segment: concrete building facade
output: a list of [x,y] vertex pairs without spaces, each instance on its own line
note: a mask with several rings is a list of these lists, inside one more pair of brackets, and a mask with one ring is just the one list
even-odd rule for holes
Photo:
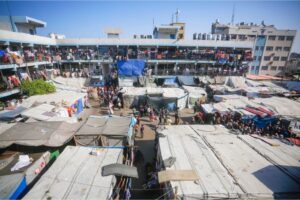
[[36,29],[46,27],[46,22],[44,22],[40,20],[35,19],[31,17],[25,16],[0,16],[0,30],[3,30],[15,32],[25,33],[33,35],[36,35],[37,33]]
[[293,30],[278,29],[273,25],[265,25],[263,21],[261,24],[255,24],[251,23],[249,24],[242,23],[235,25],[227,24],[229,25],[222,24],[217,21],[212,24],[211,30],[212,34],[222,34],[229,35],[230,40],[239,41],[244,41],[248,40],[253,41],[253,61],[248,73],[252,74],[275,75],[284,75],[287,71],[287,63],[293,44],[297,31]]

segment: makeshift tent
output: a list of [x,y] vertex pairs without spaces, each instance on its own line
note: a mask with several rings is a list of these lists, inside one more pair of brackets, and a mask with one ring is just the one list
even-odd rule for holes
[[193,86],[197,85],[195,82],[196,78],[198,82],[199,81],[198,78],[191,76],[178,76],[178,80],[181,85],[189,86]]
[[127,76],[140,76],[144,74],[145,61],[143,60],[129,60],[125,61],[118,61],[117,64],[118,70],[118,74],[122,76],[122,75]]
[[33,119],[43,121],[64,121],[70,123],[72,123],[77,122],[77,118],[75,117],[70,118],[67,111],[68,110],[62,107],[58,107],[48,104],[40,104],[40,105],[33,107],[30,108],[26,110],[21,113],[22,117],[32,118]]
[[287,116],[296,117],[300,117],[300,103],[296,101],[293,101],[293,100],[281,97],[271,97],[269,98],[256,98],[252,100],[251,101],[261,106],[264,106],[270,109],[275,112],[276,115]]
[[83,146],[107,146],[126,145],[127,142],[132,144],[132,138],[128,135],[134,135],[131,133],[129,133],[129,126],[131,122],[131,117],[122,117],[111,115],[113,116],[99,116],[91,115],[76,133],[74,139],[77,144]]
[[285,86],[289,89],[287,90],[294,91],[300,92],[300,81],[288,81],[284,83],[287,85]]
[[176,82],[176,77],[167,77],[169,78],[165,78],[163,83],[163,87],[178,87],[177,80]]
[[75,133],[75,131],[79,128],[80,124],[70,124],[63,122],[48,122],[40,121],[42,122],[19,123],[4,132],[0,136],[0,148],[4,148],[9,146],[13,144],[28,146],[43,146],[41,145],[52,147],[57,147],[61,146],[70,141]]
[[[123,94],[125,108],[126,107],[138,106],[140,101],[142,102],[146,100],[147,99],[151,101],[153,101],[154,107],[155,105],[157,106],[161,105],[161,100],[164,105],[172,102],[172,107],[176,106],[182,109],[186,107],[186,105],[188,94],[183,90],[179,88],[175,88],[143,87],[124,87],[121,91]],[[158,101],[159,105],[155,103]]]
[[54,163],[25,196],[23,199],[64,199],[110,199],[114,187],[116,183],[116,180],[114,176],[101,176],[101,168],[106,165],[122,162],[122,149],[96,149],[84,147],[72,146],[67,146],[62,153]]
[[[194,170],[199,177],[197,181],[192,180],[188,181],[181,179],[170,178],[170,181],[162,185],[165,190],[167,199],[173,199],[176,193],[176,198],[184,198],[189,197],[194,198],[213,199],[251,197],[256,199],[271,198],[297,198],[300,194],[300,186],[299,179],[293,178],[299,176],[299,159],[300,151],[299,147],[293,147],[283,143],[275,147],[247,135],[247,141],[243,141],[244,137],[243,135],[239,138],[221,125],[182,125],[176,126],[172,125],[157,130],[159,134],[164,135],[164,137],[159,137],[157,156],[157,168],[159,171],[170,170]],[[176,157],[176,162],[170,167],[163,166],[163,161],[170,157]],[[174,187],[178,187],[175,193]],[[278,140],[273,139],[274,142]],[[166,193],[171,190],[172,192]]]
[[274,125],[277,121],[278,120],[274,117],[259,117],[257,116],[252,119],[254,122],[256,127],[259,128],[265,128],[267,126],[271,124],[272,125]]
[[188,91],[188,104],[190,105],[194,105],[196,101],[200,98],[204,97],[205,101],[207,97],[207,94],[204,88],[198,87],[186,86],[182,86],[184,89]]

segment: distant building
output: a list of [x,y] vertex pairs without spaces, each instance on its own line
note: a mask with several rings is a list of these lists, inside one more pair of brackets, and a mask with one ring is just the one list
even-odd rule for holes
[[61,34],[54,33],[50,33],[49,36],[50,38],[57,39],[64,39],[67,37],[65,35]]
[[3,30],[15,32],[25,33],[33,35],[36,35],[37,33],[36,28],[41,28],[46,27],[46,22],[44,22],[40,20],[35,19],[31,17],[25,16],[0,16],[0,30]]
[[166,25],[156,26],[153,31],[153,38],[158,39],[184,39],[185,35],[185,23],[175,22],[177,23],[172,23],[168,25]]
[[239,24],[234,25],[230,24],[221,24],[217,21],[212,24],[211,31],[212,34],[221,35],[225,35],[231,40],[240,41],[251,40],[254,42],[253,61],[248,73],[254,74],[277,75],[283,75],[287,71],[286,66],[289,56],[296,34],[296,30],[290,30],[278,29],[273,25],[265,25],[263,21],[260,25],[251,23],[247,24],[243,22]]
[[106,35],[107,33],[107,38],[119,38],[121,33],[122,33],[122,30],[118,28],[106,28],[105,31]]
[[177,22],[169,24],[172,26],[178,26],[179,28],[178,32],[178,36],[177,39],[185,39],[185,23]]
[[298,53],[291,53],[291,54],[287,63],[287,70],[289,74],[294,75],[298,75],[299,77],[300,73],[300,54]]

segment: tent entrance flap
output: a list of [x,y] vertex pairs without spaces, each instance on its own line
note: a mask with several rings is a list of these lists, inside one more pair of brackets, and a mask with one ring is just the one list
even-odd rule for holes
[[163,183],[171,181],[194,181],[199,180],[199,177],[196,171],[194,170],[168,170],[164,171],[158,172],[158,179],[159,183]]

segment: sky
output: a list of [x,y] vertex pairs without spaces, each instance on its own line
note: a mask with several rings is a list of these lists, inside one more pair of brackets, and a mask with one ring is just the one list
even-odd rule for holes
[[181,0],[173,1],[169,0],[161,1],[124,1],[69,1],[6,1],[0,0],[0,15],[9,15],[9,8],[12,15],[22,16],[26,15],[47,22],[47,27],[38,29],[38,35],[47,35],[52,32],[66,35],[67,38],[77,38],[106,37],[104,29],[108,27],[121,28],[123,31],[120,38],[132,38],[134,34],[152,34],[153,29],[153,25],[167,24],[171,22],[172,16],[179,8],[179,22],[186,22],[186,39],[192,39],[193,33],[209,33],[211,30],[211,25],[217,18],[222,23],[230,23],[234,4],[235,6],[235,22],[260,23],[264,20],[265,24],[272,24],[281,29],[294,29],[298,31],[292,50],[300,53],[300,1],[234,1],[188,1]]

